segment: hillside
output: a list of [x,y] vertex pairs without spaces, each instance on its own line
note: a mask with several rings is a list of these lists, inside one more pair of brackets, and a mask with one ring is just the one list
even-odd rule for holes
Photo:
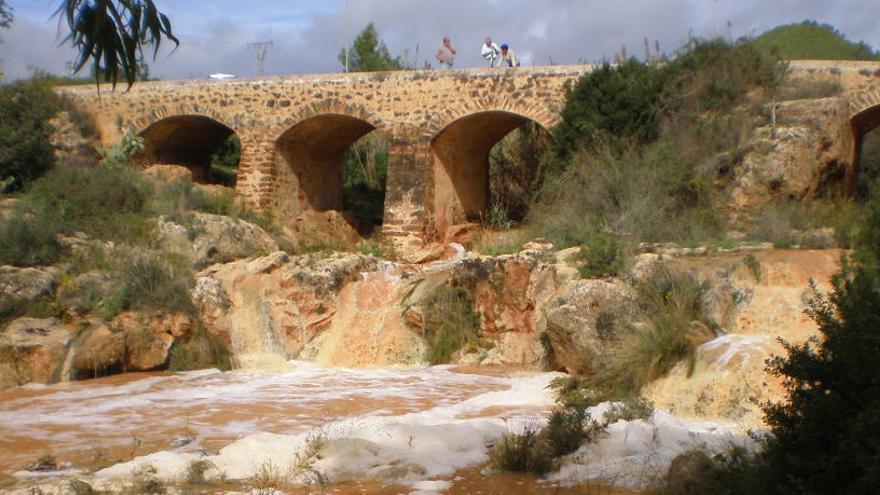
[[864,42],[854,42],[849,40],[832,26],[825,24],[819,24],[814,21],[805,21],[798,24],[783,25],[770,30],[755,38],[754,43],[759,49],[767,53],[775,51],[785,60],[880,60],[880,53]]

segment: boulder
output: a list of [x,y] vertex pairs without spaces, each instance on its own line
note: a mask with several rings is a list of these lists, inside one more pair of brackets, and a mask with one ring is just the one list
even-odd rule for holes
[[32,382],[48,383],[56,376],[63,363],[70,334],[69,330],[56,318],[37,319],[33,318],[20,318],[9,324],[0,334],[0,389]]
[[575,374],[590,375],[607,366],[619,341],[615,332],[615,322],[629,318],[635,310],[635,298],[632,288],[618,280],[609,281],[601,280],[578,280],[569,283],[558,295],[555,306],[548,310],[547,315],[545,335],[545,344],[548,348],[549,360],[552,367]]
[[57,269],[21,268],[7,265],[0,268],[0,300],[11,299],[32,301],[50,295],[54,289],[56,281]]
[[166,216],[160,218],[157,223],[157,235],[162,248],[186,256],[196,268],[200,269],[215,263],[224,263],[256,255],[271,253],[279,249],[277,243],[261,228],[243,220],[218,215],[196,212],[189,217],[190,221],[186,226],[176,222]]

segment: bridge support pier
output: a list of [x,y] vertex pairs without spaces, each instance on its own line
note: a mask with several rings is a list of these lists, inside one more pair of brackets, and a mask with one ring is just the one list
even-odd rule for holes
[[236,185],[236,191],[245,201],[248,206],[260,211],[274,208],[273,199],[275,195],[276,172],[275,167],[275,151],[274,142],[263,138],[258,134],[239,134],[241,145],[241,153],[238,171],[238,177]]
[[384,235],[392,240],[397,247],[406,250],[420,249],[426,241],[434,235],[429,206],[433,192],[432,185],[433,181],[431,143],[431,137],[416,129],[394,129],[389,133],[389,161],[382,231]]

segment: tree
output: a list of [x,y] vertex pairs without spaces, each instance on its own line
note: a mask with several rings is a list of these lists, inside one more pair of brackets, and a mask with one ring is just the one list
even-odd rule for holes
[[[400,57],[392,57],[384,43],[380,40],[378,32],[373,23],[369,23],[356,37],[351,48],[348,48],[348,70],[352,72],[366,72],[400,70],[403,65]],[[343,48],[339,55],[339,63],[346,67],[346,48]]]
[[178,46],[180,41],[174,36],[169,18],[157,9],[153,0],[63,0],[55,15],[67,21],[71,33],[65,39],[80,53],[74,68],[77,72],[89,63],[93,65],[97,84],[103,79],[110,82],[114,88],[120,79],[125,81],[130,88],[138,78],[144,46],[152,46],[154,60],[164,38]]
[[11,7],[6,5],[6,0],[0,0],[0,28],[7,28],[10,26],[13,19]]
[[773,433],[765,452],[769,475],[773,477],[772,490],[779,493],[842,494],[875,493],[880,483],[880,375],[875,367],[880,351],[880,222],[880,195],[875,195],[868,207],[863,230],[852,259],[844,263],[841,272],[834,277],[832,294],[827,300],[817,294],[810,306],[810,313],[819,326],[822,338],[812,340],[802,345],[786,345],[788,355],[771,360],[770,369],[783,378],[788,394],[786,401],[765,406],[766,419]]

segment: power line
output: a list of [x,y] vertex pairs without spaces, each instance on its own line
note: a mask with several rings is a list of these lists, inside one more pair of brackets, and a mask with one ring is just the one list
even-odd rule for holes
[[263,76],[264,72],[264,63],[267,51],[274,46],[272,41],[267,41],[263,42],[248,43],[246,47],[256,53],[257,65],[257,76]]

